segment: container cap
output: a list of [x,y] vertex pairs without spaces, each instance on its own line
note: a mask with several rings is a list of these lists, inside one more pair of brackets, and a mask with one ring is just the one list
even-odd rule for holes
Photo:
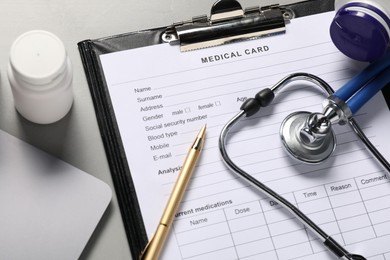
[[[350,58],[361,61],[372,61],[376,60],[384,55],[389,45],[389,37],[387,29],[385,28],[386,24],[385,25],[369,14],[361,11],[358,9],[348,9],[347,5],[339,9],[330,27],[330,33],[332,41],[340,51]],[[378,10],[379,9],[373,8],[382,13],[378,17],[388,19],[387,17],[382,17],[383,13]]]
[[25,33],[19,36],[14,42],[11,48],[10,55],[10,64],[15,76],[19,79],[34,85],[41,85],[50,83],[52,81],[66,70],[66,60],[67,56],[64,45],[60,39],[50,32],[38,30],[34,30]]

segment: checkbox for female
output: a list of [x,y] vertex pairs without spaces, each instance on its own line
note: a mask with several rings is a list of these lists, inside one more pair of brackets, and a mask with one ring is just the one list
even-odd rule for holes
[[185,113],[190,113],[191,111],[192,110],[188,107],[185,108]]

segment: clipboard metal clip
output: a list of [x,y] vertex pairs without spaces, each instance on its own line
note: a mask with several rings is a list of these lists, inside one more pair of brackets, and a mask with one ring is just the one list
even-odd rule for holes
[[243,9],[238,1],[234,0],[219,0],[212,5],[210,17],[206,15],[199,16],[192,18],[192,20],[176,23],[166,29],[162,35],[162,41],[172,44],[180,44],[181,51],[188,51],[215,46],[221,45],[233,42],[247,40],[284,33],[286,25],[293,16],[293,12],[278,5],[273,5],[262,7],[254,7]]

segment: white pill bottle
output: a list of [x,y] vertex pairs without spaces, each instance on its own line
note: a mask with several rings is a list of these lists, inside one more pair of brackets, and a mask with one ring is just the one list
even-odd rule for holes
[[73,75],[71,63],[64,46],[61,40],[55,35],[49,32],[40,30],[33,30],[25,33],[19,36],[14,42],[11,47],[8,67],[8,77],[11,87],[14,99],[14,103],[17,110],[22,116],[32,122],[40,124],[48,124],[56,122],[65,116],[69,111],[73,103],[72,76]]
[[390,36],[390,0],[335,0],[335,8],[336,14],[330,26],[330,34],[333,42],[340,51],[350,58],[361,61],[375,61],[384,55],[389,48]]

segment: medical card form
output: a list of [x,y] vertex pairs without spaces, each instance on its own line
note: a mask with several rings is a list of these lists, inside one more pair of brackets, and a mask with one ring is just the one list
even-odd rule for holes
[[[326,13],[292,20],[288,25],[286,34],[189,52],[180,52],[179,47],[164,44],[101,55],[100,57],[117,122],[137,194],[144,222],[149,239],[153,234],[193,137],[201,126],[207,123],[208,131],[204,150],[174,222],[169,238],[162,254],[162,259],[333,259],[333,255],[306,228],[279,205],[242,181],[225,167],[220,158],[218,147],[218,136],[225,123],[238,112],[241,104],[263,88],[271,86],[290,73],[305,72],[317,75],[337,89],[367,65],[346,58],[332,44],[328,32],[333,13]],[[246,120],[229,136],[228,151],[237,164],[296,205],[324,230],[352,252],[361,254],[370,259],[390,259],[390,186],[389,177],[348,126],[336,126],[337,147],[333,156],[323,164],[307,166],[290,158],[284,150],[279,137],[279,125],[287,115],[295,111],[322,111],[322,102],[325,97],[321,90],[306,83],[297,81],[278,94],[273,104],[262,110],[254,117]],[[382,94],[378,94],[355,116],[364,131],[385,157],[390,158],[390,143],[387,135],[390,128],[389,111]]]

